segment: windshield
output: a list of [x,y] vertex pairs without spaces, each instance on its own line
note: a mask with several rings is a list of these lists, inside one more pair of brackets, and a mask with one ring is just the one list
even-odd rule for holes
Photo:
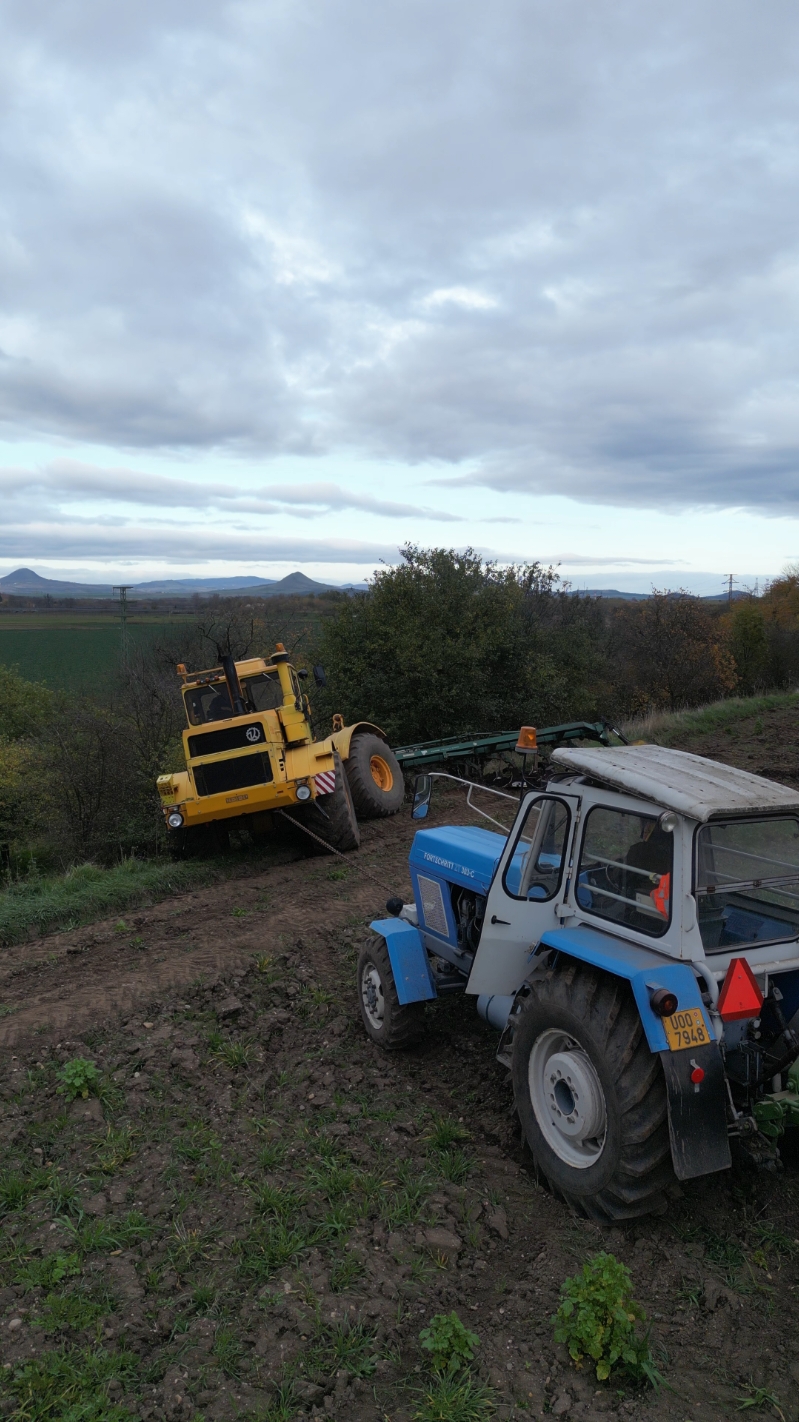
[[793,817],[774,818],[706,824],[697,832],[696,889],[698,921],[704,949],[709,952],[794,938],[799,934],[799,820]]
[[[188,720],[191,725],[199,725],[231,718],[234,714],[227,685],[223,677],[207,685],[188,689],[184,694]],[[277,674],[261,673],[241,681],[246,714],[278,709],[283,703],[283,694]]]
[[283,705],[283,693],[277,673],[262,673],[242,680],[242,687],[249,710],[260,712],[277,709]]
[[227,686],[224,678],[207,685],[188,689],[184,694],[187,716],[191,725],[199,725],[231,718],[233,711]]

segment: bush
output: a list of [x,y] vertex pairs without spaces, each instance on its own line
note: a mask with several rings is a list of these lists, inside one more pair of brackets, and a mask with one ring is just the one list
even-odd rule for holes
[[661,1380],[652,1360],[648,1333],[639,1335],[636,1325],[646,1321],[645,1312],[631,1297],[632,1284],[629,1270],[610,1253],[601,1252],[585,1263],[580,1274],[565,1280],[561,1290],[561,1303],[554,1320],[556,1341],[566,1343],[571,1357],[579,1366],[587,1355],[595,1363],[597,1379],[606,1380],[616,1368],[636,1381],[646,1380],[655,1387]]

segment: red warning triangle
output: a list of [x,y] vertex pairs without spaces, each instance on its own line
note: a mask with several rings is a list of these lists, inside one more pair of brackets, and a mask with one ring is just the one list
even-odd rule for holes
[[764,999],[755,977],[747,961],[743,958],[731,958],[719,997],[717,1009],[723,1021],[735,1021],[759,1016]]

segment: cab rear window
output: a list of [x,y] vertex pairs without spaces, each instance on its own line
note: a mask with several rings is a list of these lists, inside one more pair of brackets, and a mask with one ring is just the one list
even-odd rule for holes
[[706,953],[723,952],[747,946],[796,938],[799,934],[799,821],[791,816],[707,823],[696,832],[695,890],[699,928]]

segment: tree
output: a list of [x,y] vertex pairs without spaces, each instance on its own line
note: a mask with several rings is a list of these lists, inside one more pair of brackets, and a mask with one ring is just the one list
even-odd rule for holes
[[325,665],[329,685],[317,699],[318,709],[341,712],[346,722],[361,719],[376,721],[394,744],[515,727],[522,723],[583,714],[594,706],[591,672],[597,652],[588,628],[593,610],[558,586],[558,575],[536,563],[507,569],[483,560],[472,550],[422,549],[410,544],[400,549],[402,562],[375,575],[367,592],[342,601],[320,630],[315,657]]
[[53,701],[52,693],[44,684],[27,681],[15,669],[0,665],[0,742],[13,742],[34,734],[44,725],[52,713]]
[[610,655],[618,666],[617,683],[621,700],[627,713],[641,713],[654,708],[678,709],[717,699],[734,689],[736,681],[735,662],[724,644],[723,629],[697,598],[683,590],[675,593],[653,590],[652,596],[644,601],[620,606],[615,614]]
[[729,628],[729,650],[734,660],[739,689],[745,693],[750,694],[766,685],[770,679],[770,648],[762,608],[753,601],[745,601],[736,606],[731,618]]

